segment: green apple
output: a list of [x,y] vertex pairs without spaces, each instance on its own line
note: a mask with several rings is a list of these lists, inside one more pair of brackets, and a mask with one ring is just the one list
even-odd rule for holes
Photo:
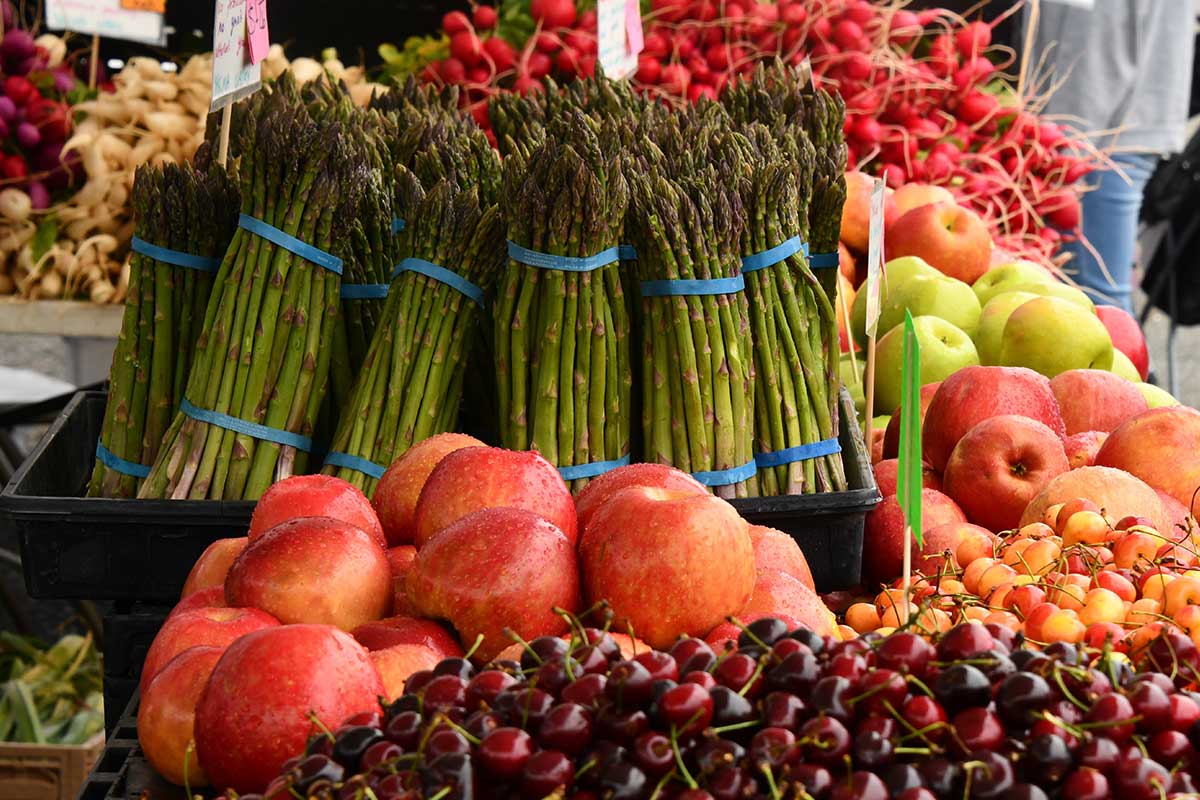
[[1140,374],[1129,358],[1121,351],[1114,348],[1113,359],[1113,365],[1110,371],[1119,376],[1133,383],[1142,383]]
[[1095,314],[1070,301],[1055,297],[1038,297],[1021,304],[1009,317],[1003,332],[999,365],[1027,367],[1051,378],[1067,370],[1089,368],[1107,371],[1112,369],[1114,348],[1108,331]]
[[857,360],[857,372],[848,352],[841,355],[839,366],[839,372],[842,382],[846,387],[860,416],[864,413],[865,405],[865,391],[862,379],[862,373],[864,366],[864,354],[859,354]]
[[973,338],[982,366],[994,366],[999,364],[1002,338],[1005,325],[1012,312],[1025,303],[1040,296],[1031,292],[1011,291],[994,295],[983,308],[978,326]]
[[[914,278],[920,276],[943,279],[944,275],[919,257],[909,256],[894,259],[884,265],[884,274],[881,279],[880,292],[881,319],[890,292]],[[865,317],[867,292],[865,282],[857,292],[852,306],[850,327],[855,340],[861,344],[865,344]],[[881,323],[877,329],[881,334],[889,329]]]
[[[978,354],[969,336],[950,322],[934,316],[914,317],[914,326],[920,349],[920,385],[941,381],[963,367],[979,364]],[[902,389],[904,325],[894,327],[877,342],[875,365],[875,403],[878,410],[894,410],[900,403]]]
[[[886,294],[881,292],[881,308],[877,330],[882,334],[903,322],[906,309],[914,316],[934,316],[947,320],[971,336],[978,325],[981,308],[969,285],[959,280],[936,273],[932,275],[914,274],[901,281],[890,275]],[[865,327],[865,291],[858,294],[863,297],[861,327],[856,328],[857,341],[862,345],[866,344]],[[854,305],[858,308],[858,295]]]
[[1183,405],[1168,392],[1157,386],[1149,383],[1138,383],[1137,387],[1141,392],[1145,398],[1150,409],[1161,407]]
[[1058,282],[1056,278],[1042,267],[1030,261],[1019,260],[996,266],[979,277],[972,286],[981,306],[985,306],[989,300],[999,294],[1014,290],[1016,286],[1023,284],[1033,284]]
[[1013,284],[1008,291],[1024,291],[1043,296],[1050,296],[1069,301],[1093,313],[1095,309],[1093,301],[1080,289],[1059,282],[1041,283],[1026,283]]

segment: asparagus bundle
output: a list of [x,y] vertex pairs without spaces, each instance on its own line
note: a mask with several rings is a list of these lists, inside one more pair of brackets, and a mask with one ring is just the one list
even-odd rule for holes
[[[754,383],[747,303],[744,292],[728,286],[740,275],[739,249],[745,217],[731,174],[720,175],[714,165],[674,179],[656,167],[634,179],[630,214],[642,283],[643,399],[644,459],[669,464],[699,476],[723,497],[746,497],[758,494],[753,455]],[[721,288],[693,295],[651,293],[646,282],[710,281],[725,279]]]
[[[339,312],[341,279],[331,258],[300,247],[295,240],[342,258],[348,255],[349,222],[355,219],[369,168],[341,123],[314,120],[286,75],[268,92],[261,92],[248,100],[246,121],[241,132],[242,225],[236,233],[222,261],[191,371],[183,407],[174,421],[139,496],[202,499],[256,499],[273,481],[303,471],[317,415],[326,391],[334,331]],[[277,229],[274,234],[252,222],[253,218]]]
[[629,189],[621,171],[613,168],[618,137],[611,124],[604,126],[581,112],[573,110],[552,121],[545,139],[526,155],[519,149],[506,159],[504,201],[508,240],[515,246],[499,284],[494,312],[495,358],[501,443],[512,450],[536,449],[553,464],[567,469],[563,475],[577,487],[604,470],[605,464],[627,458],[630,446],[632,378],[629,348],[630,322],[617,257]]
[[[836,448],[837,432],[832,410],[837,398],[831,396],[825,368],[833,354],[823,348],[822,331],[835,314],[827,296],[807,264],[800,245],[807,233],[807,199],[798,190],[797,177],[810,174],[812,161],[799,165],[785,158],[776,148],[772,134],[757,124],[750,129],[758,148],[753,170],[743,183],[747,222],[742,249],[755,352],[756,444],[760,462],[759,491],[764,496],[844,490],[844,468]],[[817,446],[817,451],[799,449],[806,445]]]
[[[369,494],[386,466],[417,442],[456,427],[469,355],[483,313],[480,302],[488,294],[503,261],[503,227],[498,205],[481,202],[479,186],[495,182],[476,171],[443,173],[441,160],[433,155],[417,164],[431,188],[425,192],[417,175],[402,167],[399,172],[398,193],[407,224],[397,238],[401,257],[387,297],[383,315],[348,404],[341,416],[323,472],[345,479]],[[475,150],[475,164],[498,175],[499,159],[478,131],[466,148]]]
[[218,263],[236,227],[237,187],[223,169],[211,163],[209,147],[201,146],[194,165],[142,166],[135,173],[132,201],[135,211],[135,235],[148,246],[139,244],[131,257],[128,295],[110,376],[110,391],[102,428],[98,456],[88,488],[88,496],[133,497],[143,474],[153,462],[166,429],[178,408],[216,273],[205,261]]

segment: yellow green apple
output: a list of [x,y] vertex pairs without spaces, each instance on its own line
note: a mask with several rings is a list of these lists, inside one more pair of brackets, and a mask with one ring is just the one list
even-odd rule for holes
[[[898,259],[887,267],[885,285],[881,288],[880,316],[877,330],[881,335],[902,322],[906,309],[915,316],[936,316],[947,320],[970,335],[978,325],[980,306],[969,285],[956,279],[945,276],[935,270],[924,271],[921,266],[924,262],[914,258],[915,264],[900,264],[911,259]],[[852,327],[857,342],[866,345],[865,327],[866,292],[860,291],[856,297],[852,312]]]
[[[921,352],[920,357],[921,366],[919,384],[923,385],[940,381],[962,368],[979,364],[978,354],[969,336],[950,322],[935,316],[919,316],[914,318],[914,327]],[[875,403],[878,410],[892,411],[900,404],[902,385],[904,325],[896,325],[877,342],[875,366]]]
[[1122,351],[1114,348],[1113,359],[1113,365],[1110,371],[1119,376],[1135,384],[1142,382],[1141,376],[1132,362]]
[[1019,306],[1009,317],[1002,336],[1000,366],[1018,366],[1032,369],[1050,378],[1071,369],[1096,369],[1108,371],[1112,368],[1114,347],[1107,329],[1091,311],[1062,298],[1046,296],[1030,300]]
[[1044,296],[1056,297],[1073,303],[1095,314],[1095,306],[1093,302],[1082,290],[1056,281],[1046,283],[1020,283],[1012,286],[1010,291],[1025,291]]
[[1025,303],[1040,296],[1030,292],[1012,291],[998,294],[992,297],[983,308],[977,329],[973,337],[982,366],[994,366],[999,364],[1002,338],[1005,325],[1013,311]]
[[1147,402],[1149,408],[1154,408],[1183,405],[1176,398],[1163,389],[1153,384],[1147,383],[1138,383],[1137,388],[1141,391]]
[[981,276],[971,285],[982,307],[986,305],[991,298],[999,294],[1011,291],[1017,286],[1023,284],[1041,284],[1057,282],[1056,278],[1044,268],[1032,261],[1018,260],[995,266]]

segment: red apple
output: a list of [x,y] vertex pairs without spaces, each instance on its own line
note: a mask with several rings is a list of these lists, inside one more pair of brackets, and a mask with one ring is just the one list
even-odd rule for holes
[[234,606],[253,606],[267,611],[284,623],[317,623],[334,625],[345,630],[351,630],[364,623],[384,617],[392,606],[393,581],[387,557],[371,535],[344,521],[323,517],[307,517],[284,522],[253,540],[231,567],[225,586],[227,601]]
[[630,486],[647,486],[700,495],[710,494],[709,490],[689,474],[667,465],[650,463],[637,463],[612,470],[591,481],[580,491],[575,499],[575,504],[579,531],[585,531],[593,515],[617,492]]
[[615,615],[614,627],[620,631],[631,625],[635,634],[653,647],[665,649],[680,635],[703,636],[730,614],[740,611],[750,596],[754,585],[754,552],[747,525],[730,504],[713,496],[649,487],[628,487],[617,493],[594,514],[580,544],[581,567],[588,604],[608,600]]
[[210,544],[196,561],[189,573],[181,593],[181,599],[203,589],[223,585],[229,567],[249,542],[247,537],[219,539]]
[[[533,510],[518,508],[489,508],[460,517],[423,544],[406,579],[409,600],[421,615],[448,620],[458,633],[461,641],[472,647],[478,636],[484,637],[474,656],[485,663],[511,643],[506,627],[527,640],[544,635],[555,635],[563,631],[567,624],[553,609],[578,610],[579,601],[579,575],[573,543],[554,525]],[[447,459],[470,452],[470,448],[450,455]]]
[[918,256],[944,274],[970,284],[990,269],[992,253],[992,238],[985,224],[974,212],[952,203],[938,203],[914,208],[898,218],[888,228],[885,244],[888,261],[905,256]]
[[468,435],[457,433],[442,433],[417,443],[391,464],[380,479],[372,495],[372,503],[377,513],[389,547],[413,543],[415,510],[420,493],[431,472],[446,454],[467,447],[483,447],[485,443]]
[[1165,519],[1170,522],[1171,526],[1169,530],[1160,531],[1163,535],[1173,538],[1178,538],[1176,525],[1183,525],[1186,529],[1189,516],[1193,516],[1186,506],[1167,493],[1156,490],[1163,507]]
[[943,471],[952,451],[962,436],[983,419],[1002,414],[1019,414],[1042,422],[1063,438],[1067,435],[1062,417],[1048,379],[1033,370],[1018,367],[970,366],[960,370],[944,380],[929,405],[923,425],[923,457],[936,471]]
[[[896,408],[886,428],[883,443],[883,459],[894,459],[898,457],[901,420],[900,416],[900,409]],[[919,393],[920,411],[920,418],[923,425],[930,404],[941,383],[940,381],[927,384],[922,386]],[[883,492],[885,497],[887,492]]]
[[[897,498],[894,494],[886,498],[868,514],[866,522],[863,565],[864,582],[889,582],[902,574],[905,520]],[[950,497],[931,489],[922,489],[922,533],[945,524],[968,521],[962,511]],[[912,548],[914,555],[918,552],[914,538]]]
[[815,591],[815,586],[811,571],[804,555],[796,540],[782,531],[759,525],[749,525],[748,530],[753,549],[755,568],[760,572],[765,569],[771,569],[783,572],[798,580],[811,590]]
[[254,608],[203,608],[181,613],[164,622],[147,651],[142,668],[140,686],[143,690],[162,668],[172,659],[186,649],[200,645],[226,647],[241,636],[260,629],[279,626],[279,621],[268,613]]
[[379,520],[369,500],[356,487],[338,478],[316,474],[290,477],[272,484],[258,501],[251,519],[248,537],[253,540],[285,521],[303,517],[327,517],[343,521],[364,531],[385,550],[388,546]]
[[1094,466],[1097,454],[1108,436],[1108,432],[1098,431],[1084,431],[1067,437],[1064,443],[1064,447],[1070,468],[1074,469],[1085,466]]
[[1111,432],[1127,420],[1146,411],[1148,407],[1144,397],[1134,384],[1108,371],[1089,369],[1075,369],[1060,373],[1050,380],[1050,384],[1058,403],[1068,435],[1089,431],[1100,431]]
[[[839,239],[850,248],[859,252],[867,252],[869,244],[870,200],[875,178],[859,171],[850,171],[845,174],[846,184],[846,198],[843,205]],[[892,189],[888,186],[885,190],[885,211],[884,215],[885,227],[896,215]]]
[[421,644],[399,644],[370,652],[370,656],[380,674],[384,687],[383,697],[390,701],[402,696],[407,679],[418,671],[434,669],[443,657],[437,652]]
[[[882,460],[873,465],[877,486],[881,496],[886,497],[897,493],[899,460],[893,457]],[[922,487],[942,491],[942,479],[926,464],[922,464]]]
[[1043,423],[1018,415],[998,415],[981,421],[959,440],[947,464],[943,478],[944,492],[957,503],[971,522],[996,532],[1015,529],[1029,503],[1052,478],[1068,470],[1069,466],[1061,438]]
[[303,624],[278,626],[246,635],[229,647],[217,663],[195,709],[195,740],[199,761],[213,786],[231,788],[243,794],[263,791],[287,759],[302,754],[315,717],[325,729],[334,730],[354,714],[380,711],[378,698],[385,692],[382,680],[367,651],[348,634],[328,625]]
[[416,548],[411,545],[401,545],[388,549],[387,556],[393,580],[393,601],[392,614],[397,615],[411,615],[413,610],[407,598],[407,592],[405,586],[405,577],[410,570],[416,558]]
[[952,522],[935,527],[923,533],[923,540],[920,556],[913,560],[913,571],[929,576],[964,566],[955,559],[959,546],[969,539],[975,539],[982,543],[994,543],[997,537],[990,531],[978,525],[964,522]]
[[763,615],[789,617],[800,621],[801,625],[823,636],[837,636],[837,619],[813,590],[786,573],[768,568],[757,572],[752,595],[737,616],[740,620],[743,616]]
[[225,597],[223,584],[199,590],[183,597],[172,609],[168,615],[167,619],[185,612],[206,608],[223,608],[228,606]]
[[1186,508],[1191,508],[1200,484],[1200,411],[1183,406],[1153,408],[1126,422],[1111,433],[1096,457],[1096,464],[1122,469],[1138,477],[1155,489],[1171,495]]
[[1170,529],[1170,523],[1154,489],[1138,478],[1124,471],[1103,466],[1091,466],[1071,470],[1052,479],[1043,490],[1029,505],[1022,516],[1021,525],[1041,521],[1050,506],[1078,499],[1093,501],[1109,520],[1118,520],[1127,516],[1142,516],[1154,521],[1157,529],[1161,531]]
[[442,658],[461,657],[463,653],[462,647],[452,634],[436,621],[400,616],[393,616],[379,621],[367,623],[355,629],[351,634],[359,643],[371,651],[380,650],[403,644],[416,644],[432,651]]
[[839,241],[838,251],[839,255],[839,270],[842,276],[851,287],[857,288],[860,282],[858,278],[856,261],[850,250],[845,243]]
[[208,786],[208,779],[200,766],[194,750],[189,753],[189,745],[193,739],[196,706],[214,668],[226,648],[216,646],[195,646],[182,651],[163,667],[142,692],[137,713],[137,733],[140,747],[158,774],[177,785],[187,784],[192,787]]
[[957,203],[954,195],[946,188],[937,185],[914,182],[903,185],[896,190],[893,197],[897,217],[901,217],[909,211],[923,206],[941,203]]
[[569,490],[555,467],[535,452],[524,452],[485,447],[470,447],[451,452],[433,469],[422,491],[416,507],[414,542],[418,548],[423,547],[434,534],[474,511],[496,507],[524,508],[537,513],[561,531],[573,547],[577,538],[577,524],[574,503]]
[[1147,378],[1149,367],[1149,360],[1147,344],[1140,326],[1134,317],[1119,307],[1107,305],[1097,305],[1095,310],[1098,317],[1108,331],[1115,348],[1125,354],[1133,364],[1143,381]]

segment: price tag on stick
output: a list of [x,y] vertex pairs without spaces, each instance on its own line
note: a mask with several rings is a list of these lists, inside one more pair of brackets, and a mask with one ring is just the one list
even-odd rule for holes
[[877,179],[873,187],[870,204],[868,259],[865,286],[866,296],[865,329],[868,340],[864,378],[866,445],[870,453],[873,439],[875,348],[878,322],[881,311],[880,295],[883,266],[883,234],[885,187],[882,179]]
[[258,64],[266,57],[270,47],[267,14],[267,5],[266,0],[246,0],[246,25],[250,59],[252,64]]
[[644,44],[639,6],[636,0],[600,0],[597,4],[597,24],[598,58],[606,76],[612,79],[623,79],[637,70],[638,56]]
[[214,45],[212,100],[209,111],[216,111],[256,91],[261,83],[262,65],[250,62],[247,29],[247,5],[255,0],[216,0],[213,39]]

